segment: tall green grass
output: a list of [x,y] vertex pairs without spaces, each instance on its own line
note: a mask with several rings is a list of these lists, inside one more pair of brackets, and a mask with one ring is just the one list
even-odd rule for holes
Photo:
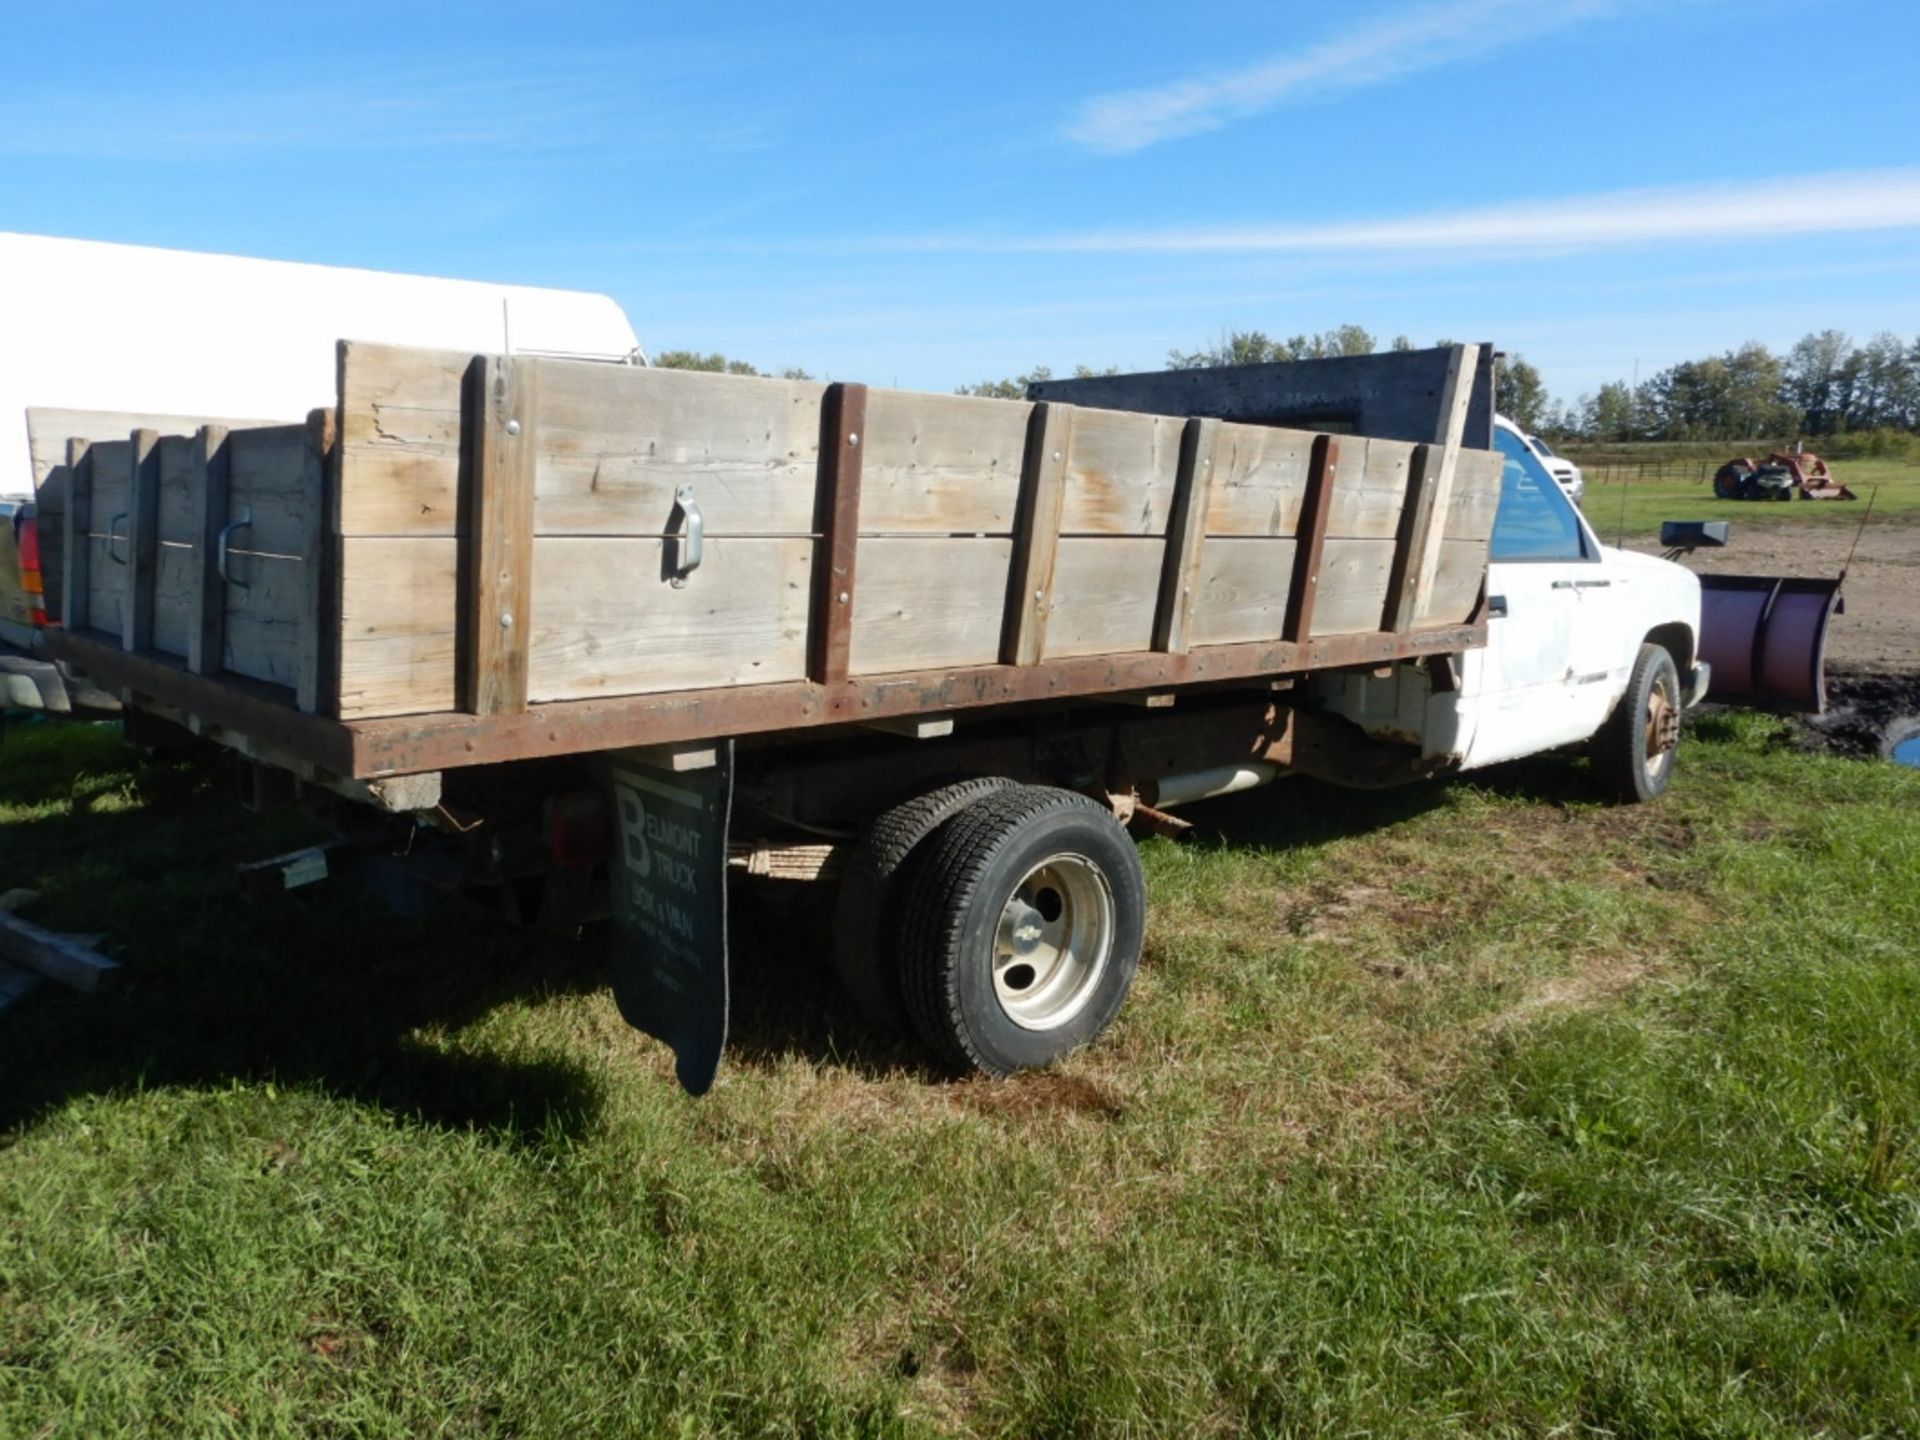
[[1775,722],[1741,718],[1696,726],[1673,795],[1630,812],[1591,803],[1581,761],[1554,757],[1453,785],[1361,796],[1293,783],[1199,809],[1200,839],[1144,847],[1155,899],[1141,983],[1114,1033],[1054,1071],[999,1084],[945,1081],[861,1027],[830,987],[806,906],[743,920],[735,1058],[707,1101],[678,1095],[660,1050],[614,1018],[594,952],[525,945],[458,911],[397,923],[337,887],[243,900],[228,866],[302,838],[297,820],[240,820],[201,768],[135,768],[104,731],[44,729],[0,741],[0,857],[7,880],[44,889],[48,923],[108,931],[143,983],[104,1003],[44,992],[0,1022],[0,1435],[1801,1435],[1909,1435],[1920,1431],[1920,979],[1920,774],[1793,754]]

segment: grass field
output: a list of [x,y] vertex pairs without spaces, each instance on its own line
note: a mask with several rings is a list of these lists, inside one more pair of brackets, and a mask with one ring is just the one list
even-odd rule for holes
[[1859,525],[1872,495],[1870,524],[1907,522],[1920,515],[1920,464],[1893,460],[1859,460],[1836,467],[1836,472],[1861,497],[1856,501],[1802,501],[1782,502],[1722,501],[1712,496],[1711,487],[1688,480],[1652,481],[1615,480],[1604,485],[1589,479],[1581,509],[1605,543],[1613,544],[1621,530],[1624,497],[1625,531],[1629,539],[1656,538],[1662,520],[1724,519],[1735,522],[1758,520],[1771,524],[1788,522],[1850,527]]
[[197,767],[135,768],[108,728],[31,728],[0,741],[0,879],[43,889],[45,924],[108,932],[143,981],[103,1003],[44,991],[0,1020],[0,1435],[1325,1435],[1914,1436],[1920,1419],[1920,773],[1795,754],[1774,721],[1745,716],[1697,724],[1667,800],[1635,811],[1590,803],[1580,760],[1545,758],[1471,783],[1357,797],[1299,783],[1201,808],[1202,841],[1144,848],[1155,899],[1141,981],[1115,1032],[1056,1071],[998,1084],[946,1081],[858,1028],[804,944],[818,919],[802,909],[744,927],[737,1046],[717,1092],[700,1103],[677,1094],[661,1051],[616,1020],[592,951],[532,946],[458,911],[398,922],[338,886],[243,899],[229,867],[297,841],[300,821],[243,818]]

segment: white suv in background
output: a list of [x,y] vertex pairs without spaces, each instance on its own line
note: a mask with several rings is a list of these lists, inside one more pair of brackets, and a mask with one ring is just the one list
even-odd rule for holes
[[1576,506],[1582,503],[1584,495],[1584,478],[1580,467],[1569,460],[1558,456],[1545,441],[1536,436],[1528,434],[1506,417],[1495,415],[1496,426],[1509,432],[1537,457]]

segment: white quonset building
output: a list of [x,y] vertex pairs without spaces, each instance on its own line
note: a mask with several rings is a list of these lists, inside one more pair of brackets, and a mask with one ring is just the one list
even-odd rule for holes
[[0,494],[30,495],[26,410],[44,408],[143,415],[213,415],[291,422],[336,399],[335,342],[341,338],[477,352],[513,351],[617,360],[638,354],[638,340],[620,305],[602,295],[0,232]]

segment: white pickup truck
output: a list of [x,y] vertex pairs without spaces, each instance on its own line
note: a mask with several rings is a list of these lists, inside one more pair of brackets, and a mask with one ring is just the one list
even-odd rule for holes
[[1602,545],[1582,514],[1517,429],[1499,422],[1493,442],[1506,464],[1488,553],[1488,643],[1461,656],[1455,688],[1435,690],[1427,671],[1401,666],[1388,677],[1340,675],[1315,681],[1324,705],[1380,737],[1418,734],[1425,755],[1465,771],[1591,740],[1596,777],[1607,790],[1628,801],[1647,800],[1664,791],[1671,776],[1681,713],[1705,697],[1711,670],[1699,657],[1702,602],[1699,576],[1674,562]]

